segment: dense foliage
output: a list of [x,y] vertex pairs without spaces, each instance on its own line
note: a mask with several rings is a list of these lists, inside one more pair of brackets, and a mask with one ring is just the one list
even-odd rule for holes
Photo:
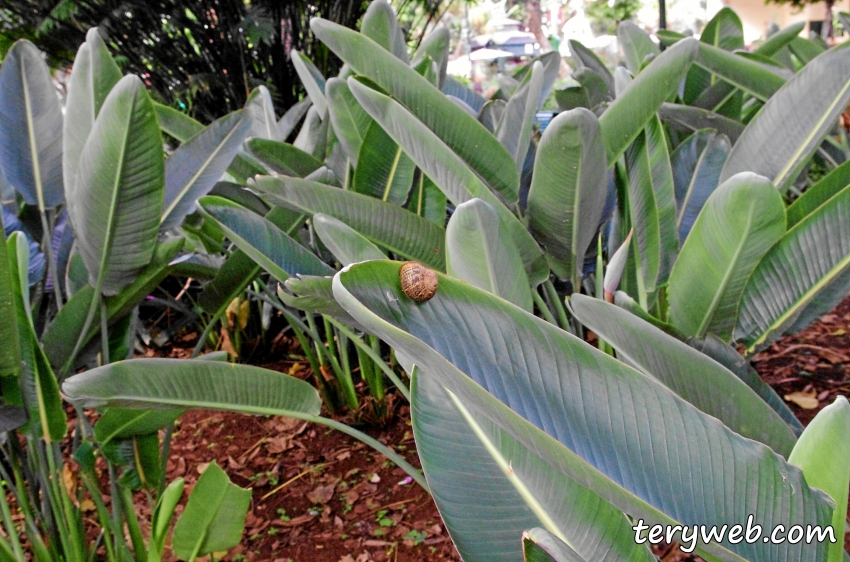
[[[76,408],[97,408],[101,415],[93,429],[79,416],[72,441],[89,495],[100,498],[91,468],[96,453],[108,460],[113,510],[97,506],[109,559],[160,560],[181,481],[166,486],[161,469],[172,422],[189,407],[292,416],[350,433],[381,452],[431,492],[464,560],[653,560],[647,544],[636,542],[632,523],[729,526],[751,517],[763,529],[817,524],[842,537],[850,476],[850,404],[842,396],[804,429],[780,397],[757,376],[745,359],[779,338],[804,328],[850,293],[850,148],[837,120],[850,99],[850,47],[833,48],[799,37],[799,26],[780,31],[751,54],[744,53],[741,20],[722,9],[698,40],[664,32],[665,52],[630,21],[617,28],[625,62],[612,73],[584,45],[570,41],[575,83],[553,92],[561,61],[557,52],[543,55],[504,80],[497,99],[486,100],[446,74],[450,32],[437,28],[412,53],[392,7],[375,0],[364,15],[359,32],[318,17],[309,23],[315,36],[346,65],[330,78],[305,54],[293,49],[291,61],[309,97],[277,118],[268,87],[252,89],[245,106],[207,125],[151,100],[140,79],[122,75],[96,29],[78,51],[63,115],[35,46],[18,41],[0,68],[0,163],[8,180],[2,221],[11,234],[0,255],[0,307],[17,323],[0,325],[0,336],[21,353],[0,363],[5,426],[25,437],[26,448],[4,445],[4,453],[27,472],[3,475],[22,504],[47,506],[27,513],[23,530],[4,517],[8,541],[0,540],[0,560],[19,555],[18,530],[32,543],[38,560],[86,560],[97,546],[86,544],[77,502],[62,485],[60,441],[68,435],[59,387]],[[203,286],[191,310],[203,330],[192,360],[132,359],[138,303],[166,277],[191,278]],[[172,534],[173,551],[183,560],[226,549],[235,542],[248,497],[215,468],[196,487]],[[275,311],[286,320],[312,367],[316,385],[270,370],[225,362],[228,354],[199,354],[216,334],[229,335],[235,354],[252,305],[260,305],[263,331]],[[389,384],[408,400],[424,476],[386,445],[319,413],[322,408],[381,416]],[[719,541],[692,543],[705,560],[839,561],[844,555],[841,541],[783,543]],[[148,490],[154,521],[139,521],[132,509],[131,490]],[[534,115],[552,95],[562,111],[540,135]],[[180,144],[162,159],[163,132]],[[590,329],[598,336],[595,349],[583,341]]]

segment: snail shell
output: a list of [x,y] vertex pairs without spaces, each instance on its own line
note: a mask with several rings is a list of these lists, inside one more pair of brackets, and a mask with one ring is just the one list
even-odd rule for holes
[[418,303],[422,303],[430,299],[436,294],[438,286],[438,279],[436,273],[432,270],[417,262],[405,262],[399,270],[400,279],[403,292],[409,297]]

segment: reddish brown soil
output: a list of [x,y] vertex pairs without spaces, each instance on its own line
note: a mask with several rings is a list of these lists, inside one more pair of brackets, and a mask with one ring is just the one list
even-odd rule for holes
[[[208,462],[215,460],[238,485],[254,489],[242,544],[229,552],[223,559],[283,562],[427,562],[459,559],[431,497],[384,457],[351,437],[324,427],[284,418],[249,416],[218,412],[192,411],[180,418],[173,438],[167,480],[181,476],[187,481],[186,495]],[[817,400],[815,409],[790,405],[804,424],[839,394],[850,395],[850,298],[807,331],[779,342],[754,358],[754,364],[763,378],[783,396],[800,391]],[[388,421],[381,426],[364,424],[357,427],[405,456],[413,464],[419,467],[410,425],[409,409],[403,399],[390,395]],[[663,562],[701,561],[670,546],[654,550]],[[310,380],[309,370],[291,360],[264,366]],[[157,355],[188,356],[195,336],[188,334],[176,346],[158,350]]]

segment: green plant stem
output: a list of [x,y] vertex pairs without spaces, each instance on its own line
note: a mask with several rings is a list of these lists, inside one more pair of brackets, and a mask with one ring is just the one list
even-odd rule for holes
[[59,371],[58,378],[60,383],[63,381],[72,367],[77,355],[82,347],[84,341],[93,321],[98,307],[101,282],[100,276],[99,276],[85,320],[82,328],[71,353],[68,358]]
[[551,312],[551,311],[545,302],[536,289],[531,290],[533,300],[545,320],[554,325],[557,326],[557,322]]
[[[166,426],[163,441],[161,453],[161,471],[163,475],[167,474],[167,464],[170,453],[171,444],[174,428],[174,423],[171,423]],[[162,478],[157,490],[157,500],[161,497],[166,485],[165,478]]]
[[143,561],[147,559],[147,550],[145,544],[134,508],[134,503],[131,490],[121,486],[122,501],[122,505],[127,526],[133,547],[134,554],[137,561]]
[[103,295],[97,295],[100,302],[100,320],[101,342],[102,347],[101,356],[101,364],[105,365],[110,363],[108,331],[105,301]]
[[52,249],[53,225],[53,221],[52,217],[48,222],[47,214],[45,210],[40,210],[40,216],[41,222],[44,233],[44,241],[43,245],[47,256],[48,269],[52,279],[54,293],[58,309],[61,309],[64,305],[59,279],[56,260]]
[[112,524],[115,531],[114,542],[116,551],[120,549],[119,540],[123,539],[123,527],[121,502],[121,497],[118,490],[117,475],[113,464],[107,461],[110,487],[110,492],[112,503]]
[[547,279],[544,283],[544,287],[556,312],[562,329],[569,331],[571,331],[570,323],[565,309],[550,279]]
[[410,401],[410,392],[407,387],[390,367],[383,361],[378,353],[373,349],[364,343],[356,334],[343,324],[335,319],[330,318],[330,322],[340,330],[340,332],[348,336],[356,347],[372,359],[375,363],[388,377],[399,390],[408,402]]
[[225,310],[225,307],[221,307],[212,317],[205,327],[203,332],[199,338],[199,340],[192,352],[190,358],[196,358],[200,353],[203,350],[206,340],[214,326],[218,321]]
[[426,491],[430,491],[422,473],[411,465],[402,457],[375,439],[366,434],[335,420],[314,415],[306,414],[298,415],[299,418],[335,429],[353,437],[368,445],[385,456],[403,470]]
[[[12,519],[11,514],[6,495],[6,487],[10,486],[10,482],[4,481],[0,484],[0,510],[2,510],[2,516],[9,540],[11,544],[11,548],[12,560],[23,560],[25,559],[18,535],[18,531]],[[6,545],[4,541],[0,542],[5,548]]]
[[347,352],[343,345],[342,341],[335,342],[335,333],[326,316],[322,315],[327,345],[328,355],[336,373],[336,377],[342,388],[342,392],[347,406],[352,410],[356,410],[358,406],[358,402],[356,392],[348,363]]

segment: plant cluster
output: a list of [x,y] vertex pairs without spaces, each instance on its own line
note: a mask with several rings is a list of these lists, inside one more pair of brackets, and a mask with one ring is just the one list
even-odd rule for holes
[[[376,0],[366,12],[359,32],[319,18],[310,21],[313,34],[345,63],[338,76],[326,78],[306,55],[293,50],[292,62],[309,96],[277,120],[267,89],[255,89],[246,107],[207,126],[150,101],[137,78],[121,77],[95,30],[80,50],[63,121],[46,92],[46,72],[32,45],[18,43],[0,72],[0,130],[0,162],[16,191],[17,217],[36,216],[44,231],[29,241],[21,227],[0,257],[0,303],[18,324],[2,327],[23,354],[3,364],[3,398],[27,439],[26,449],[6,448],[36,467],[12,479],[17,501],[33,507],[43,485],[52,511],[32,513],[24,533],[69,560],[88,553],[59,522],[74,521],[74,500],[62,495],[59,442],[67,433],[58,387],[78,410],[95,407],[102,415],[91,431],[79,414],[73,443],[84,468],[96,452],[108,461],[114,499],[146,486],[164,515],[152,522],[163,541],[173,507],[163,481],[147,482],[148,471],[167,457],[169,424],[188,407],[291,416],[324,424],[360,438],[395,462],[431,493],[464,560],[653,560],[650,549],[635,540],[632,524],[733,526],[751,517],[764,529],[810,524],[832,529],[836,543],[699,542],[695,549],[706,560],[840,561],[850,474],[850,404],[841,397],[805,429],[746,359],[782,336],[804,328],[850,293],[850,149],[837,120],[850,99],[850,50],[798,37],[799,25],[776,33],[753,53],[744,53],[741,21],[726,8],[709,23],[700,40],[663,32],[664,52],[640,28],[626,21],[617,28],[626,63],[612,73],[583,45],[571,40],[575,85],[552,92],[560,64],[558,53],[543,55],[506,81],[498,95],[487,101],[446,74],[449,33],[438,28],[411,55],[392,8]],[[217,322],[247,298],[285,317],[313,368],[317,386],[277,372],[217,360],[125,359],[135,305],[165,276],[176,271],[205,281],[198,305],[207,320],[196,356]],[[378,417],[388,380],[408,399],[424,477],[386,446],[319,413],[322,403],[332,409],[360,409],[363,387]],[[160,542],[145,544],[129,516],[114,507],[101,517],[111,558],[154,559]],[[186,551],[177,538],[192,498],[174,532],[175,553],[189,560],[222,547],[215,517]],[[221,517],[244,515],[243,493],[214,470]],[[534,114],[551,95],[562,110],[540,135]],[[181,144],[164,160],[161,130]],[[125,518],[134,539],[131,550],[120,531]],[[45,255],[44,263],[26,259],[30,248]],[[583,341],[590,329],[598,338],[597,348]],[[4,517],[8,537],[19,530]],[[64,213],[70,228],[57,235]],[[284,142],[304,119],[293,143]]]

